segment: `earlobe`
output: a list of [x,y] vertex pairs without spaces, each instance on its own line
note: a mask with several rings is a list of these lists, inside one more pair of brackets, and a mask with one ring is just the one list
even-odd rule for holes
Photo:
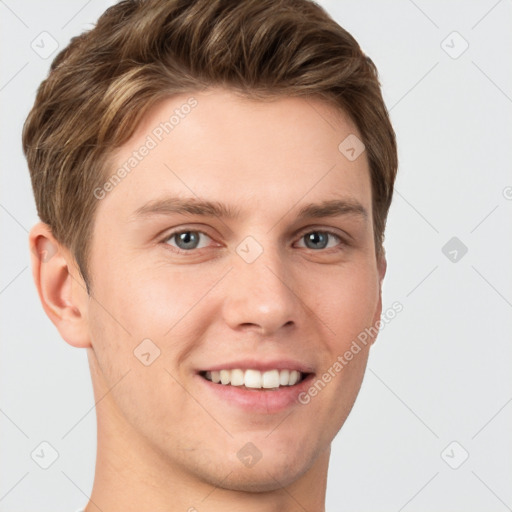
[[68,250],[61,245],[54,237],[49,226],[39,221],[31,230],[29,234],[29,242],[33,277],[43,309],[52,322],[57,328],[62,338],[72,346],[83,348],[91,347],[88,331],[87,318],[87,307],[88,303],[86,289],[79,272],[73,264],[74,260]]

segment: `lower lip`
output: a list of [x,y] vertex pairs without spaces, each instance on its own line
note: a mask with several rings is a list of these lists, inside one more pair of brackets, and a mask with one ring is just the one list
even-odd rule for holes
[[298,405],[298,395],[307,390],[315,374],[310,374],[296,385],[279,387],[277,390],[261,389],[250,389],[229,385],[224,385],[211,382],[200,375],[196,374],[197,378],[213,396],[239,408],[248,412],[270,414],[281,412],[295,404]]

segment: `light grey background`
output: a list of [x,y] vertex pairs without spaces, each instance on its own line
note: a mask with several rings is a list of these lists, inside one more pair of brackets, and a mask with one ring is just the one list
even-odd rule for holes
[[[384,310],[397,300],[405,307],[382,331],[371,353],[367,374],[353,412],[333,443],[327,494],[327,511],[475,511],[498,512],[512,509],[512,374],[512,285],[512,0],[449,1],[326,1],[319,2],[357,39],[379,68],[383,92],[398,138],[400,167],[386,235],[388,270],[384,285]],[[90,27],[111,2],[96,0],[28,2],[2,0],[0,6],[1,199],[0,304],[1,323],[0,368],[0,511],[73,511],[85,505],[93,483],[96,441],[94,402],[85,351],[68,346],[43,312],[31,277],[27,231],[38,220],[20,140],[21,127],[53,57],[43,58],[38,53],[51,50],[52,37],[62,49],[71,37]],[[31,454],[45,440],[60,454],[56,462],[44,471],[31,459]],[[456,253],[441,250],[452,237],[458,237]],[[460,241],[468,248],[461,258]]]

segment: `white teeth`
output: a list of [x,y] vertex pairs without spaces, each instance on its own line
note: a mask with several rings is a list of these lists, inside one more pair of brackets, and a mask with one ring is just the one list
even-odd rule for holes
[[279,370],[275,369],[262,372],[252,369],[245,370],[239,369],[231,370],[209,371],[205,372],[205,378],[215,383],[221,383],[222,385],[243,386],[249,388],[262,389],[260,388],[271,389],[275,389],[281,386],[290,386],[294,385],[301,380],[301,373],[296,370],[287,370],[289,369]]
[[231,372],[228,370],[220,370],[220,382],[225,385],[230,383]]
[[263,373],[262,378],[262,387],[265,388],[272,388],[279,387],[280,379],[279,371],[277,370],[271,370]]
[[254,370],[246,370],[244,376],[244,383],[246,387],[253,388],[261,388],[262,375],[260,371]]
[[236,386],[240,386],[244,385],[244,372],[240,369],[235,369],[231,371],[231,379],[230,381],[231,385]]

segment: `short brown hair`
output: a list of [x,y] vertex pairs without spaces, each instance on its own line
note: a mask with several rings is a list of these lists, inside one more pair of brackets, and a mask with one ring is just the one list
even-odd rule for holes
[[55,58],[47,78],[40,84],[34,105],[25,122],[22,139],[40,219],[48,225],[56,239],[73,253],[89,293],[88,253],[98,201],[92,191],[104,183],[109,172],[108,157],[131,136],[145,112],[158,101],[174,94],[202,90],[214,86],[225,87],[248,98],[265,100],[282,96],[314,96],[322,98],[346,112],[358,128],[365,145],[371,174],[374,235],[377,256],[382,255],[385,226],[398,165],[395,135],[381,93],[376,67],[352,36],[331,18],[323,8],[310,0],[124,0],[106,10],[94,28],[74,38]]

